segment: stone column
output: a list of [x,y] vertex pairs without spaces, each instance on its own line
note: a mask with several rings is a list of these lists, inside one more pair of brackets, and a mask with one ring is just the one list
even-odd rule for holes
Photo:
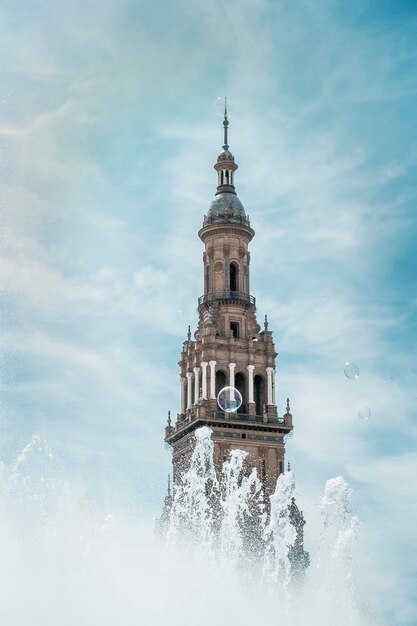
[[275,376],[276,372],[274,368],[272,375],[272,401],[273,405],[276,405],[276,398],[275,381]]
[[198,404],[199,398],[199,374],[200,368],[195,366],[194,371],[194,404]]
[[213,360],[209,362],[210,370],[210,399],[216,399],[215,386],[215,373],[216,361]]
[[192,403],[192,381],[193,375],[190,371],[186,374],[187,380],[187,410],[191,409]]
[[230,373],[229,380],[229,386],[231,387],[235,387],[235,371],[236,363],[232,362],[228,365]]
[[255,366],[253,365],[249,365],[247,366],[248,374],[248,403],[254,403],[254,376],[253,374]]
[[202,374],[202,397],[205,401],[207,398],[207,369],[208,363],[206,362],[201,362]]
[[180,377],[181,389],[181,414],[185,414],[186,404],[186,378],[184,377]]
[[266,368],[267,376],[267,405],[273,405],[273,398],[272,381],[272,377],[273,369],[272,367],[268,367]]

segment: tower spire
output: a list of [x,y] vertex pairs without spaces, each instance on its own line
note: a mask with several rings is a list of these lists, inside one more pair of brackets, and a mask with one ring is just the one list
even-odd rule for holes
[[229,147],[228,142],[228,126],[229,124],[227,110],[227,96],[225,97],[224,118],[223,122],[224,134],[224,139],[223,150],[228,150]]

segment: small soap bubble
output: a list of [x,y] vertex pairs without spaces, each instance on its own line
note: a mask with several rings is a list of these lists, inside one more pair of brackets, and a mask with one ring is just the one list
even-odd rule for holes
[[179,308],[178,310],[177,308],[177,318],[182,319],[184,318],[184,314],[183,310]]
[[345,362],[344,372],[347,378],[352,379],[357,379],[359,376],[359,370],[358,366],[354,363],[349,362]]
[[365,420],[365,421],[368,420],[371,414],[371,411],[369,407],[367,406],[361,406],[358,411],[358,415],[360,419]]
[[225,387],[219,391],[217,398],[217,402],[220,409],[225,412],[236,412],[240,407],[242,403],[242,397],[240,393],[236,388],[232,387]]

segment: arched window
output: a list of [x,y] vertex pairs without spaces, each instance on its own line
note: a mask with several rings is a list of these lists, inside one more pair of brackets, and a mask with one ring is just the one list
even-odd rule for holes
[[247,413],[246,407],[247,403],[247,388],[245,375],[239,372],[235,376],[235,387],[240,393],[242,397],[242,404],[240,408],[239,408],[237,412],[243,414]]
[[235,338],[239,338],[240,336],[239,327],[239,323],[237,322],[230,322],[230,336]]
[[230,290],[233,291],[238,291],[238,277],[239,269],[237,263],[233,262],[231,264],[230,262],[229,280]]
[[256,415],[262,415],[263,411],[263,406],[265,403],[265,385],[263,377],[257,374],[254,378],[254,397],[255,403]]

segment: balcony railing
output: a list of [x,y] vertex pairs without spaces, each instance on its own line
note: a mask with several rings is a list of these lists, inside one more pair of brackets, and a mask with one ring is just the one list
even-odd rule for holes
[[250,228],[250,223],[249,216],[244,216],[233,210],[229,211],[227,209],[223,212],[219,212],[214,215],[204,215],[203,226],[204,227],[211,225],[224,224],[224,223],[244,225]]
[[255,415],[244,414],[232,412],[227,414],[227,419],[225,413],[219,412],[207,412],[207,417],[217,419],[225,419],[255,423],[282,424],[284,424],[284,417],[268,417],[265,423],[263,419],[263,416]]
[[199,297],[198,302],[199,306],[203,304],[209,303],[214,301],[223,300],[233,300],[247,303],[252,305],[256,307],[256,301],[255,297],[249,294],[239,291],[225,290],[223,291],[217,291],[208,293],[203,295]]

